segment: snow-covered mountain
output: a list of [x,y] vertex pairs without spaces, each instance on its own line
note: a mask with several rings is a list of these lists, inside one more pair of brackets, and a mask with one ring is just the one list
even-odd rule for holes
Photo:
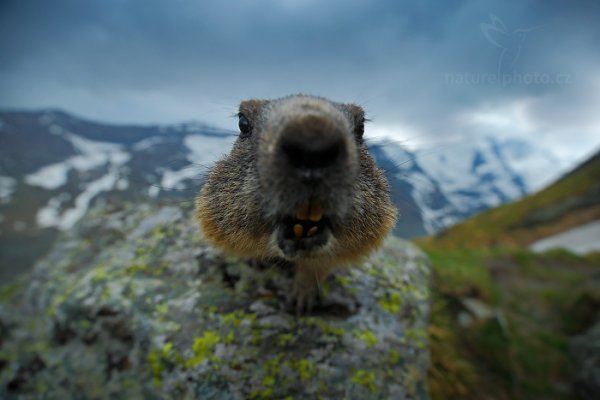
[[[59,230],[68,229],[82,217],[94,202],[147,201],[192,201],[201,184],[206,168],[230,148],[236,136],[234,132],[218,130],[196,123],[161,126],[118,126],[86,121],[58,111],[38,112],[0,112],[0,278],[28,266],[53,243]],[[380,166],[385,169],[392,187],[392,196],[402,213],[395,232],[407,238],[434,232],[478,212],[524,195],[538,188],[561,173],[552,156],[521,140],[498,141],[491,138],[482,138],[453,148],[443,147],[412,152],[391,141],[372,141],[369,145]]]
[[437,148],[422,149],[414,153],[408,152],[393,142],[385,141],[372,143],[371,148],[381,166],[385,168],[392,186],[393,195],[402,215],[397,226],[397,231],[410,237],[421,234],[436,232],[476,213],[522,197],[541,188],[554,180],[564,172],[553,155],[526,142],[518,139],[500,140],[485,136],[463,143]]

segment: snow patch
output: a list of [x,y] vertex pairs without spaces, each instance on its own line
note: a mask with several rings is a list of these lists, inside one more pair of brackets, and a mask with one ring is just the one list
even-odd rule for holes
[[159,136],[152,136],[154,137],[149,137],[141,140],[137,142],[133,145],[133,150],[138,151],[145,151],[160,143],[164,142],[164,138]]
[[27,175],[25,178],[26,183],[32,186],[38,186],[48,190],[54,190],[66,184],[68,171],[72,168],[66,160],[65,162],[53,164],[44,167],[32,174]]
[[530,245],[530,249],[536,252],[542,252],[554,248],[563,248],[577,254],[583,255],[593,251],[600,252],[600,221],[594,221],[560,233],[537,241]]
[[61,135],[65,132],[62,127],[59,126],[55,124],[54,124],[49,127],[49,132],[54,135],[60,136]]
[[61,195],[50,199],[45,207],[39,210],[36,217],[37,222],[40,227],[48,227],[52,226],[62,230],[70,229],[87,211],[93,199],[102,192],[113,190],[126,190],[129,184],[128,180],[120,176],[120,169],[130,158],[130,154],[122,150],[122,146],[117,144],[97,141],[86,139],[71,133],[65,133],[61,135],[69,141],[80,154],[69,158],[62,162],[45,166],[35,173],[26,176],[25,180],[28,184],[42,187],[49,190],[56,189],[66,184],[69,171],[74,170],[81,172],[93,170],[107,164],[108,172],[95,181],[83,184],[83,191],[76,197],[74,207],[64,210],[62,206],[65,201],[65,197]]
[[122,178],[117,181],[115,186],[116,188],[117,189],[122,191],[127,190],[129,186],[129,182],[127,179],[123,178]]
[[108,173],[96,180],[86,184],[84,191],[77,196],[73,207],[61,212],[61,206],[63,202],[62,197],[51,198],[45,207],[39,210],[37,214],[37,222],[40,227],[56,227],[62,230],[67,230],[74,226],[76,222],[84,216],[88,209],[94,197],[104,191],[109,191],[113,189],[118,179],[118,166],[113,166]]
[[184,180],[193,179],[198,179],[202,174],[202,170],[196,166],[192,165],[184,168],[178,171],[166,170],[163,174],[160,185],[164,190],[183,190],[187,187],[183,182]]
[[36,221],[39,227],[43,227],[58,226],[60,223],[60,211],[62,207],[63,202],[67,200],[64,196],[60,195],[50,199],[45,207],[41,208],[38,212],[36,216]]
[[75,200],[75,207],[67,210],[62,214],[60,222],[58,226],[61,229],[70,229],[85,213],[88,210],[91,200],[101,192],[111,190],[114,186],[118,178],[117,171],[112,170],[108,173],[97,180],[88,184],[86,188]]
[[184,139],[184,144],[190,152],[188,156],[188,160],[193,163],[203,166],[208,166],[218,160],[224,154],[229,151],[236,138],[234,135],[210,136],[195,134],[187,135]]
[[389,159],[395,163],[399,169],[407,170],[412,168],[414,164],[414,155],[410,152],[404,147],[393,142],[388,140],[376,139],[372,140],[369,140],[369,144],[380,148],[386,156]]
[[456,222],[456,218],[450,216],[454,210],[449,206],[437,209],[430,206],[431,202],[431,198],[435,195],[436,187],[434,183],[426,176],[420,173],[412,173],[403,178],[412,185],[413,189],[411,194],[419,209],[425,230],[429,233],[433,233],[444,227]]
[[72,143],[74,147],[83,153],[88,154],[98,152],[109,153],[116,152],[120,150],[122,146],[118,144],[106,142],[97,141],[84,138],[74,134],[66,134],[65,138]]
[[160,188],[156,186],[152,185],[153,186],[149,186],[148,191],[148,196],[151,198],[155,198],[159,195],[160,191]]
[[522,140],[514,139],[510,139],[502,142],[503,153],[514,171],[522,178],[529,192],[537,191],[551,183],[561,175],[564,171],[566,166],[549,152],[541,148],[532,146]]
[[24,181],[29,185],[41,187],[47,190],[54,190],[66,184],[68,180],[68,172],[73,169],[82,172],[89,171],[107,164],[111,166],[120,166],[126,163],[130,158],[130,154],[122,150],[122,146],[117,144],[91,140],[83,138],[74,134],[67,133],[62,136],[71,143],[77,151],[81,153],[58,163],[48,165],[33,173],[26,176]]
[[214,136],[210,135],[192,134],[185,137],[183,143],[189,152],[186,159],[192,164],[178,170],[165,169],[161,181],[161,187],[167,190],[173,189],[182,190],[186,187],[183,181],[193,179],[199,179],[213,163],[222,157],[230,148],[236,137],[232,135]]
[[[441,191],[457,210],[461,212],[467,212],[475,207],[492,207],[509,200],[517,199],[523,195],[522,189],[515,181],[515,174],[505,163],[501,156],[495,152],[493,139],[486,138],[472,143],[453,146],[447,151],[441,152],[420,152],[416,154],[416,161],[421,168],[438,182]],[[475,196],[468,196],[471,192]]]
[[17,182],[15,179],[7,176],[0,176],[0,204],[5,204],[10,202],[12,194],[14,193]]
[[[521,139],[506,139],[500,141],[493,137],[475,137],[467,142],[453,142],[443,146],[423,147],[417,151],[410,151],[392,141],[377,139],[372,141],[394,165],[390,171],[401,181],[409,183],[413,188],[411,194],[419,208],[425,229],[431,233],[455,223],[463,216],[516,199],[547,184],[563,172],[564,168],[557,164],[552,154],[540,147],[536,147]],[[446,200],[440,205],[433,201],[440,195]]]

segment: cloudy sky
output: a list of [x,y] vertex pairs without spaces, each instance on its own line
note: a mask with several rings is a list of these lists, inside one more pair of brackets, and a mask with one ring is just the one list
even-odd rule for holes
[[388,135],[413,145],[469,140],[474,134],[525,138],[551,149],[563,161],[573,163],[600,147],[600,2],[595,0],[465,1],[284,0],[158,1],[0,0],[0,108],[58,108],[100,121],[124,123],[168,123],[193,120],[203,121],[220,127],[235,129],[236,121],[231,118],[239,101],[248,97],[268,98],[301,92],[364,105],[373,122],[369,127],[372,136]]

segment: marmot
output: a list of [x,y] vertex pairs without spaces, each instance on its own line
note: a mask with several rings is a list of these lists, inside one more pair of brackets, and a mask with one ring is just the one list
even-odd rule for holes
[[333,102],[324,98],[301,95],[294,95],[274,100],[249,100],[241,102],[238,115],[240,133],[230,153],[213,166],[196,200],[196,213],[202,232],[208,241],[228,254],[254,260],[285,259],[294,269],[294,286],[291,294],[298,313],[309,310],[318,294],[320,284],[334,268],[358,261],[380,245],[395,223],[397,212],[390,199],[388,183],[382,171],[378,169],[363,140],[365,113],[359,105]]

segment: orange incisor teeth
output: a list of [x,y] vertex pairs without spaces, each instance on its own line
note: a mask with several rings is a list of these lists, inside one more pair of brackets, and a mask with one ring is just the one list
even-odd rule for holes
[[321,220],[323,216],[323,210],[319,202],[314,200],[311,204],[310,211],[308,219],[313,222],[317,222]]
[[314,226],[310,228],[307,233],[307,236],[313,236],[317,233],[318,229],[318,227],[316,226]]
[[301,224],[295,224],[293,227],[294,236],[297,238],[301,238],[302,237],[304,228],[303,227]]
[[307,220],[309,216],[309,211],[310,211],[309,207],[309,203],[307,203],[301,207],[298,211],[296,215],[296,218],[299,220]]

